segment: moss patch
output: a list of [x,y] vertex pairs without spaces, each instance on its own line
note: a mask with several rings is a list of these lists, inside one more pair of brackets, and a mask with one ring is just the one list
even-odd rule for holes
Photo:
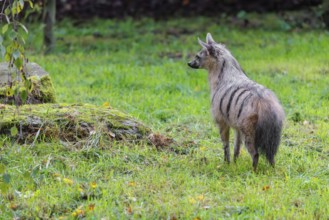
[[[64,141],[77,141],[89,138],[97,137],[97,139],[104,138],[107,140],[139,140],[144,139],[150,134],[151,130],[131,117],[117,110],[106,107],[101,107],[88,104],[38,104],[36,105],[23,105],[17,110],[15,106],[7,105],[1,105],[0,114],[0,135],[17,139],[23,142],[30,142],[36,140],[50,141],[56,139],[60,139]],[[18,132],[11,132],[15,130]]]

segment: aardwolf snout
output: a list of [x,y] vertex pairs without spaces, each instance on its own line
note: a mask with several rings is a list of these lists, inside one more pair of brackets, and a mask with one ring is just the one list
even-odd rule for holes
[[196,63],[195,61],[190,61],[189,63],[188,61],[188,66],[195,69],[198,69],[199,67]]

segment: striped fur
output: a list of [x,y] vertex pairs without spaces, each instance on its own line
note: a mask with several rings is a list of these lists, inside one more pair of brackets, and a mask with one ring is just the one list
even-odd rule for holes
[[206,44],[199,39],[202,49],[188,65],[193,68],[202,68],[208,70],[208,77],[211,93],[211,98],[212,114],[219,129],[224,148],[225,160],[230,163],[229,136],[229,129],[232,128],[235,130],[234,158],[235,161],[239,155],[241,142],[244,140],[245,145],[252,158],[254,171],[257,168],[259,153],[263,153],[272,166],[275,164],[274,157],[277,152],[280,143],[281,133],[284,117],[284,112],[280,103],[273,92],[261,85],[249,79],[244,72],[237,61],[225,47],[224,45],[216,43],[208,32]]

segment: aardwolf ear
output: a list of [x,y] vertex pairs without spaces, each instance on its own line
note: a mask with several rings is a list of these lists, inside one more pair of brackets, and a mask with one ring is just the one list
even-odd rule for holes
[[216,43],[213,39],[211,34],[209,33],[207,33],[206,40],[208,44],[211,44]]
[[209,50],[211,46],[210,45],[206,43],[201,40],[200,39],[199,37],[198,40],[198,41],[201,46],[206,49]]
[[206,49],[207,49],[208,53],[213,56],[216,56],[216,51],[214,47],[214,45],[211,45],[202,41],[198,38],[198,41],[201,46]]

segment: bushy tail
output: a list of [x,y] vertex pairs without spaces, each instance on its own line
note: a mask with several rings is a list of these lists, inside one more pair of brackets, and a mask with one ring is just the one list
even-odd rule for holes
[[258,112],[258,119],[256,127],[255,141],[255,145],[259,152],[265,154],[267,159],[273,167],[275,162],[274,157],[278,150],[279,144],[280,144],[281,134],[284,117],[284,113],[282,108],[278,102],[271,103],[270,101],[260,100],[258,107],[259,107]]

